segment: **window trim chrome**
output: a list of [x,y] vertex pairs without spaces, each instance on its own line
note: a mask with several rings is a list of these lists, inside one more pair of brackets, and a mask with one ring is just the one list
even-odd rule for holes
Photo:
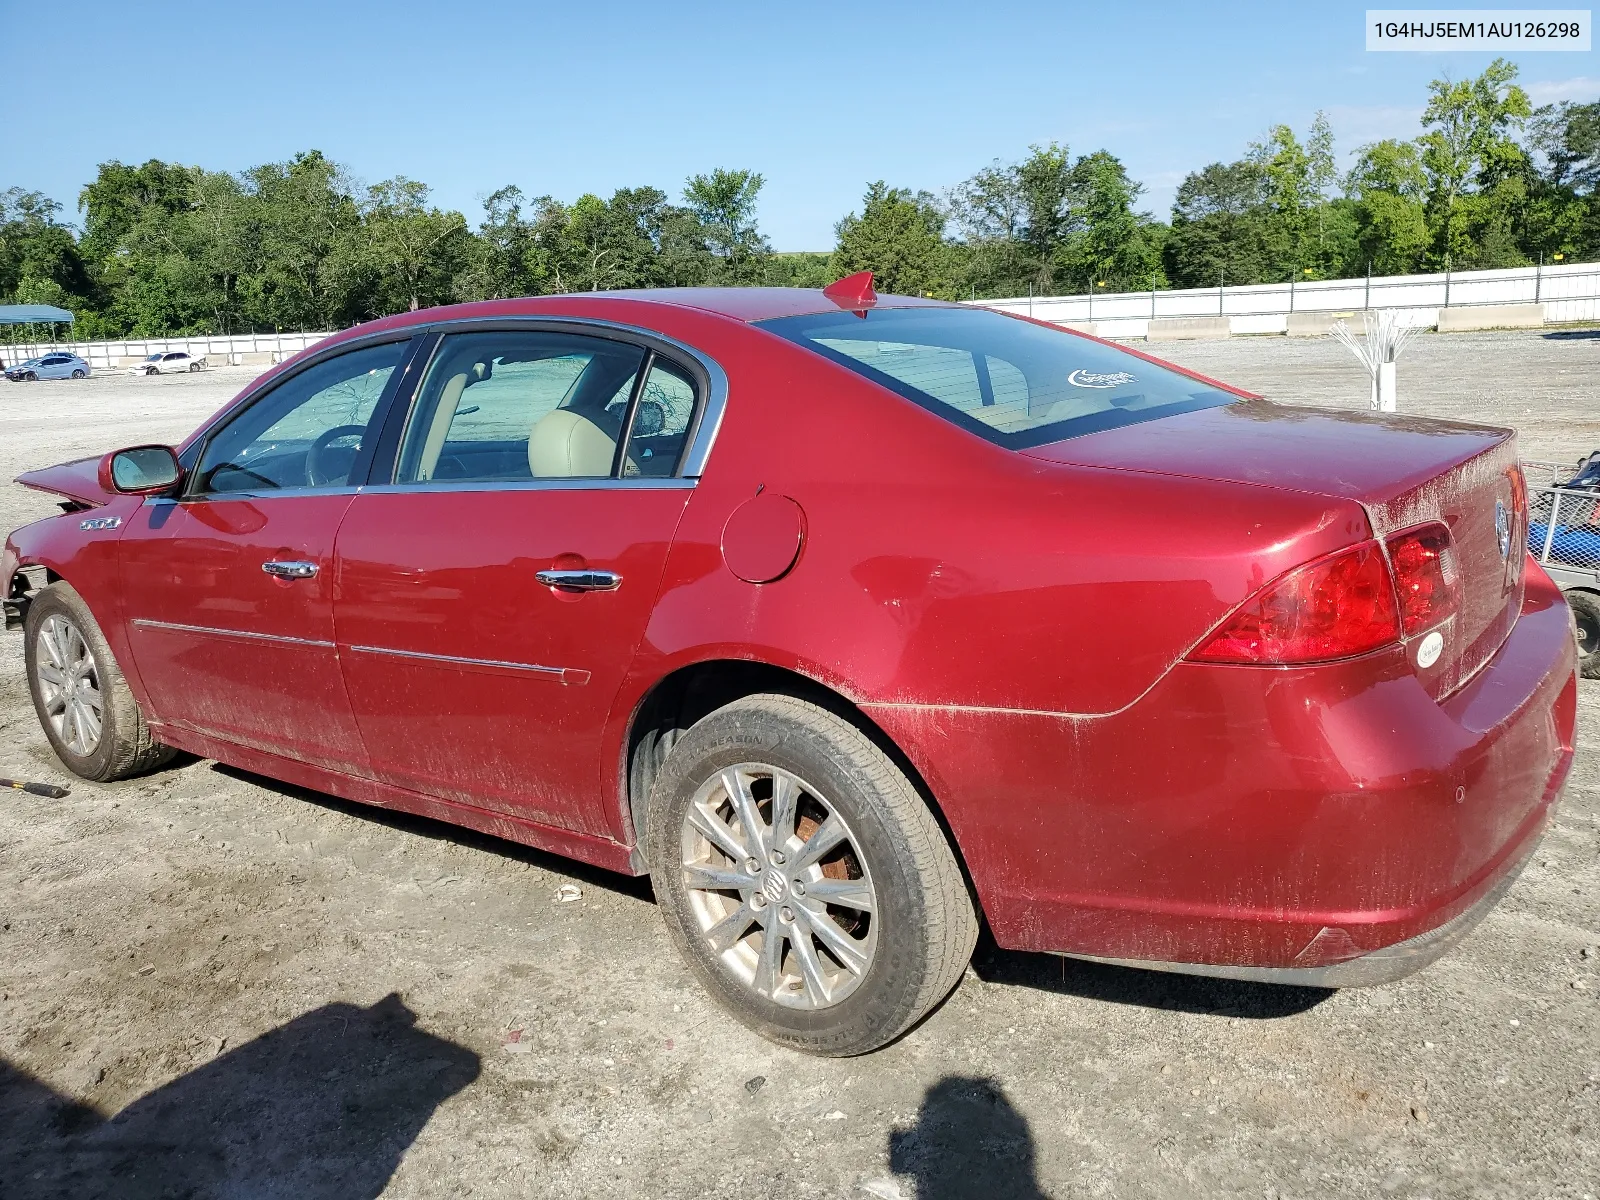
[[[291,371],[270,372],[250,385],[191,438],[180,462],[190,472],[214,435],[267,392],[333,356],[387,342],[405,342],[435,333],[441,339],[402,360],[398,374],[409,376],[417,367],[416,380],[407,378],[406,415],[415,399],[416,383],[426,371],[445,334],[483,330],[548,330],[601,335],[610,332],[622,340],[665,351],[668,357],[687,359],[704,376],[705,392],[687,436],[687,448],[675,474],[669,477],[622,477],[611,481],[630,488],[693,486],[703,474],[725,418],[729,394],[728,376],[716,359],[685,342],[646,327],[592,317],[526,314],[451,318],[396,327],[313,345]],[[281,489],[283,495],[352,494],[364,490],[411,490],[411,485],[369,484],[354,487]],[[541,489],[546,482],[569,487],[571,482],[595,483],[595,481],[485,481],[460,490]],[[228,498],[265,498],[280,492],[226,492]],[[182,496],[181,502],[203,502],[225,494],[202,493]],[[385,421],[405,419],[394,404]],[[443,491],[446,485],[432,484],[422,490]]]

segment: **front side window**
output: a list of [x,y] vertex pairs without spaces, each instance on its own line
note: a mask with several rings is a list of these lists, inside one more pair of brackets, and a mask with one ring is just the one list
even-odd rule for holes
[[1020,449],[1112,427],[1234,402],[1238,397],[1199,380],[1074,333],[975,308],[930,307],[807,314],[759,322],[760,327],[811,350],[1004,447]]
[[[624,436],[647,351],[628,343],[564,332],[523,330],[461,333],[443,339],[420,388],[402,443],[395,479],[397,483],[516,482],[546,479],[605,478],[615,474],[618,442]],[[635,417],[629,447],[643,437]],[[669,475],[676,466],[676,455],[663,455]],[[656,424],[666,428],[665,415]]]
[[210,439],[199,463],[197,490],[206,493],[255,492],[267,490],[351,485],[350,475],[391,376],[403,357],[407,343],[401,340],[351,351],[302,370],[261,397]]

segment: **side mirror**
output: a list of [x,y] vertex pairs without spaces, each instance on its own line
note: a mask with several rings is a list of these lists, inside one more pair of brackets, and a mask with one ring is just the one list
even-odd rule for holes
[[140,446],[114,452],[101,459],[98,481],[105,490],[124,494],[155,495],[171,492],[183,475],[174,450],[165,446]]

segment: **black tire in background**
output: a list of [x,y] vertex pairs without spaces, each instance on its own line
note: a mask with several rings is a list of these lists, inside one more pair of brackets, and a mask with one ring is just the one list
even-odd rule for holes
[[[740,1021],[770,1040],[803,1052],[840,1057],[871,1052],[901,1035],[948,995],[962,976],[975,944],[979,924],[964,876],[944,832],[912,784],[883,750],[847,719],[818,706],[787,695],[758,693],[712,712],[681,736],[662,765],[649,799],[646,838],[651,877],[671,938],[708,991]],[[728,776],[752,767],[752,804],[770,834],[781,825],[775,812],[777,779],[800,789],[795,807],[818,815],[788,820],[795,836],[783,843],[794,861],[760,848],[742,862],[724,848],[710,869],[734,883],[725,890],[705,886],[703,865],[690,865],[688,846],[702,844],[707,796],[716,796]],[[850,975],[843,958],[831,959],[840,998],[811,1004],[795,935],[818,927],[808,912],[834,916],[870,937],[870,957]],[[762,990],[762,967],[738,968],[729,955],[748,955],[759,965],[772,924],[746,926],[752,932],[719,951],[713,944],[715,918],[732,909],[731,920],[758,903],[769,921],[787,921],[774,942],[783,958],[771,991]],[[834,815],[848,827],[844,868],[822,856],[803,869],[807,838],[818,837]],[[873,905],[866,915],[818,896],[860,884]],[[819,937],[805,948],[812,970],[829,945]],[[810,871],[810,893],[783,877],[798,870]],[[707,916],[707,903],[725,906]],[[773,833],[769,849],[783,840]]]
[[86,371],[80,368],[72,370],[71,378],[76,379],[81,379],[86,377]]
[[[148,772],[170,760],[176,751],[155,741],[94,617],[77,592],[66,582],[57,582],[43,589],[29,605],[25,625],[25,662],[29,688],[40,723],[55,753],[67,768],[84,779],[105,783]],[[40,635],[49,625],[53,631],[74,630],[86,649],[88,665],[82,676],[98,695],[99,733],[92,745],[73,746],[56,727],[47,693],[59,686],[49,676],[63,674]]]
[[1580,591],[1568,591],[1566,598],[1574,619],[1577,642],[1579,671],[1584,678],[1600,678],[1600,597],[1592,593]]

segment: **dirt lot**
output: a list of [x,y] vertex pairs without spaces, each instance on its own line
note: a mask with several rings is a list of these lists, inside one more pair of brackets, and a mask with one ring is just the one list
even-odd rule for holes
[[[1194,980],[985,949],[952,999],[898,1044],[865,1059],[822,1062],[778,1050],[718,1014],[670,951],[647,886],[440,825],[359,808],[201,761],[113,787],[75,783],[69,800],[0,797],[0,1194],[9,1195],[326,1197],[471,1195],[708,1197],[1209,1196],[1586,1197],[1600,1193],[1600,763],[1590,749],[1600,728],[1600,686],[1584,683],[1579,700],[1584,745],[1555,827],[1507,900],[1453,956],[1399,985],[1334,993]],[[1600,337],[1590,334],[1425,336],[1400,364],[1403,410],[1516,425],[1529,455],[1572,459],[1600,444]],[[0,387],[0,476],[123,444],[180,437],[249,378],[247,371]],[[1167,346],[1169,356],[1285,400],[1364,405],[1365,378],[1337,345],[1263,338]],[[21,638],[0,639],[0,775],[70,783],[39,732],[23,683]],[[1,485],[0,529],[50,513],[48,498]],[[580,901],[556,902],[563,883],[580,887]]]

